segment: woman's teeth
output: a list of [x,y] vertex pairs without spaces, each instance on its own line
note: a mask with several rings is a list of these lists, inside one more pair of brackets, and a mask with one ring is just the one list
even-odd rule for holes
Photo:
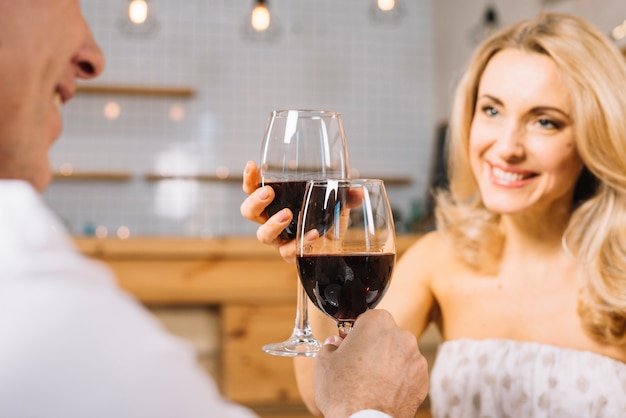
[[520,181],[524,179],[525,177],[523,174],[508,172],[493,166],[492,171],[493,175],[497,178],[506,181],[514,182],[515,181]]

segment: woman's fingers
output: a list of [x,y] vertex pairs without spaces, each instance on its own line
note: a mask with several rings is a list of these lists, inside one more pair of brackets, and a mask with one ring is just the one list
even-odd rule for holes
[[269,185],[255,189],[242,203],[240,209],[241,214],[244,218],[257,223],[262,224],[268,219],[266,212],[266,208],[274,198],[274,191]]
[[243,177],[243,181],[242,188],[245,193],[249,195],[253,193],[259,186],[261,182],[260,173],[259,169],[253,161],[248,161],[244,169]]
[[287,208],[284,208],[261,224],[261,225],[257,230],[257,239],[262,243],[278,246],[284,243],[284,239],[281,239],[280,234],[290,223],[293,217],[291,210]]
[[289,225],[293,217],[292,211],[286,208],[280,211],[273,216],[268,218],[266,210],[267,206],[272,202],[275,196],[274,190],[269,186],[259,187],[261,183],[261,179],[260,172],[256,164],[252,161],[248,161],[243,172],[243,178],[242,189],[248,196],[240,206],[241,215],[246,219],[261,224],[257,231],[257,238],[261,243],[271,245],[277,248],[281,256],[289,263],[295,263],[295,240],[287,242],[281,236],[282,231]]

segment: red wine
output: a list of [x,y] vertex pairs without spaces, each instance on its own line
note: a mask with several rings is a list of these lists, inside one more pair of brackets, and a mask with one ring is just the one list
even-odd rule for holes
[[259,186],[267,185],[271,186],[275,193],[273,201],[268,205],[266,209],[268,216],[272,216],[284,208],[289,208],[293,214],[293,218],[289,225],[282,231],[281,238],[288,241],[296,238],[298,214],[302,206],[304,195],[306,189],[307,181],[282,181],[280,182],[267,182]]
[[[309,214],[307,218],[305,230],[317,229],[321,236],[336,222],[336,217],[340,215],[341,211],[345,206],[348,192],[348,187],[344,185],[340,185],[328,193],[326,187],[319,187],[312,191],[309,200],[310,207]],[[289,208],[293,215],[292,221],[282,232],[280,237],[287,241],[294,239],[297,233],[297,227],[298,215],[301,210],[306,191],[307,181],[284,181],[282,182],[267,182],[264,184],[272,187],[275,193],[275,198],[266,208],[268,216],[272,216],[284,208]]]
[[368,309],[374,308],[385,294],[391,279],[391,275],[395,262],[395,254],[387,253],[360,253],[358,254],[330,255],[297,255],[296,260],[300,279],[309,297],[323,312],[337,320],[353,320]]

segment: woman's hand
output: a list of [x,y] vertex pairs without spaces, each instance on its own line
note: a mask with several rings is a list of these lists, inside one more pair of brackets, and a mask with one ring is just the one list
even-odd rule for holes
[[260,225],[257,231],[257,238],[261,243],[274,246],[288,263],[295,263],[295,240],[286,241],[280,237],[281,232],[290,224],[293,216],[291,210],[287,208],[283,209],[268,219],[266,211],[266,207],[271,203],[275,196],[273,189],[269,186],[259,187],[261,181],[259,169],[254,162],[248,161],[245,168],[243,176],[243,190],[248,196],[240,206],[240,212],[243,217]]

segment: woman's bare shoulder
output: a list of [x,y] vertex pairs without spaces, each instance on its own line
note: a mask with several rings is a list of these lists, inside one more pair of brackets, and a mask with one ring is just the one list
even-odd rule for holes
[[399,266],[402,271],[411,272],[414,277],[427,282],[430,288],[434,285],[433,280],[438,280],[466,270],[467,266],[460,260],[447,239],[439,232],[435,230],[427,233],[419,237],[404,253],[399,261]]
[[395,276],[400,281],[407,282],[406,286],[420,286],[424,288],[430,288],[430,281],[441,273],[442,267],[446,265],[451,254],[444,240],[437,231],[433,231],[420,236],[413,244],[409,246],[399,259],[397,264]]
[[432,262],[443,257],[447,258],[451,255],[451,251],[447,243],[438,231],[434,230],[421,236],[406,250],[405,254],[409,255],[413,257],[418,256],[424,262],[428,261]]

